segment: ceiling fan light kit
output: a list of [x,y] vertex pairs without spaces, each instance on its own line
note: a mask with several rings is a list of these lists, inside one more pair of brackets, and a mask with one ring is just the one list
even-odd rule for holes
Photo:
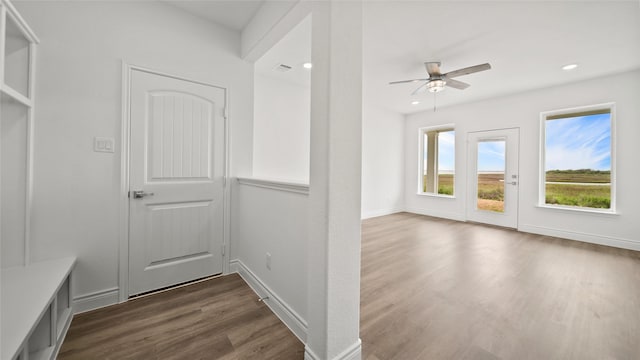
[[445,81],[441,79],[430,80],[426,85],[428,91],[434,93],[443,91],[446,85],[446,81]]

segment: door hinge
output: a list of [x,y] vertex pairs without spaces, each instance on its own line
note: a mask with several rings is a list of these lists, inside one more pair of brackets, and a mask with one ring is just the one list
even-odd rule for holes
[[227,177],[225,176],[223,176],[223,186],[227,187],[226,186],[227,180]]
[[223,110],[223,115],[224,119],[227,119],[228,117],[228,111],[226,105]]
[[221,248],[222,256],[225,256],[226,250],[226,245],[224,244],[220,246],[222,247]]

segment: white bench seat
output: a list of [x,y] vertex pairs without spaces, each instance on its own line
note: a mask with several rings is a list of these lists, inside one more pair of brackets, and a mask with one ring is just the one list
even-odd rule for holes
[[1,269],[0,316],[1,328],[0,336],[1,344],[0,360],[24,359],[34,360],[55,358],[70,324],[73,314],[72,302],[71,279],[72,271],[76,261],[75,257],[64,258],[33,263],[28,266]]

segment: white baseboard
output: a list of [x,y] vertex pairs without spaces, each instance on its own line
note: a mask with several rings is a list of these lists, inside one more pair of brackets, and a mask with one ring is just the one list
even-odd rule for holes
[[467,220],[464,215],[456,212],[438,211],[439,210],[421,208],[417,207],[408,207],[404,210],[411,213],[441,218],[459,221],[463,222]]
[[305,345],[305,347],[304,360],[317,360],[321,359],[307,346],[309,345]]
[[107,306],[119,303],[119,288],[115,287],[114,288],[110,288],[91,293],[78,296],[73,298],[74,313],[78,314],[79,313],[85,312]]
[[628,239],[599,235],[562,230],[550,228],[527,224],[518,225],[518,231],[532,233],[541,235],[550,236],[567,239],[602,245],[626,249],[640,251],[640,242]]
[[360,360],[362,356],[362,346],[361,339],[358,338],[356,342],[351,346],[335,357],[334,356],[334,360]]
[[[614,247],[638,251],[640,251],[640,241],[636,241],[629,239],[619,238],[608,236],[599,235],[563,230],[527,224],[520,224],[517,230],[523,232],[555,237]],[[455,213],[435,211],[430,209],[425,209],[414,207],[408,207],[405,211],[412,213],[460,221],[466,221],[465,217]]]
[[237,272],[253,290],[261,298],[269,296],[264,302],[285,325],[304,343],[306,343],[307,326],[307,322],[298,314],[260,279],[241,261],[237,259],[230,262],[230,272],[234,273]]
[[404,211],[404,208],[391,208],[389,209],[384,209],[369,211],[365,212],[361,214],[361,218],[362,220],[376,217],[388,215]]
[[[333,360],[360,360],[362,357],[362,346],[361,339],[358,339],[355,343],[336,356],[331,359]],[[314,353],[308,346],[305,346],[305,351],[304,360],[321,360],[321,358]]]

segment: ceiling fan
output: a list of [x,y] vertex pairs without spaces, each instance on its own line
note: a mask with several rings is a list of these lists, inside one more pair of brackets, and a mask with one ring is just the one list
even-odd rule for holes
[[470,86],[469,84],[453,79],[453,78],[474,73],[491,69],[491,65],[487,63],[464,68],[448,72],[443,74],[440,69],[441,62],[425,62],[424,64],[429,77],[427,78],[389,82],[390,85],[403,83],[418,82],[425,82],[414,91],[413,90],[412,96],[428,90],[429,92],[436,93],[444,90],[445,86],[463,90]]

